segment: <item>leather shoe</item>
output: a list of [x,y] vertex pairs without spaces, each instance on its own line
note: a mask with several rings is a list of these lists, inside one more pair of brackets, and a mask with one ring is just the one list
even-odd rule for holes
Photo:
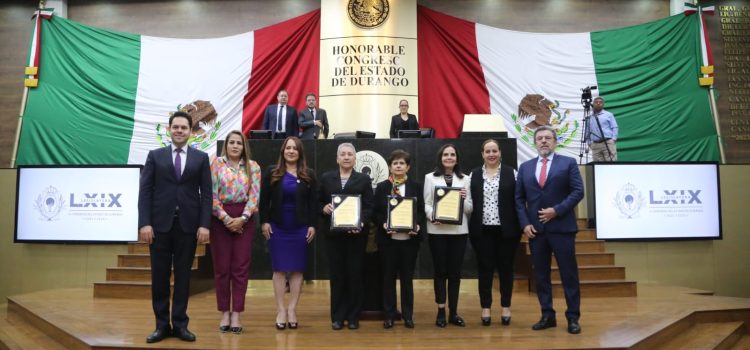
[[349,321],[348,324],[348,329],[353,330],[355,330],[359,328],[359,322],[357,321]]
[[556,327],[556,318],[552,317],[543,316],[537,323],[532,326],[532,330],[541,330],[549,328]]
[[436,326],[441,327],[439,328],[444,328],[447,326],[447,322],[445,318],[443,317],[437,317],[435,322]]
[[413,319],[405,319],[404,322],[405,327],[410,329],[415,327],[415,325]]
[[343,327],[343,323],[340,321],[333,321],[331,325],[331,326],[333,330],[341,330]]
[[289,329],[297,329],[298,327],[298,322],[288,322],[287,326],[288,326]]
[[153,343],[158,342],[170,336],[171,332],[172,331],[168,328],[158,328],[146,338],[147,343]]
[[186,328],[175,328],[173,331],[173,335],[181,340],[185,341],[192,342],[196,340],[196,336]]
[[569,319],[568,322],[568,333],[573,334],[578,334],[581,332],[581,328],[579,322],[578,324],[578,320],[573,319]]
[[491,317],[487,316],[489,317],[481,317],[481,322],[483,326],[490,326],[491,324]]
[[465,321],[460,316],[456,315],[450,317],[449,318],[448,322],[452,324],[457,326],[464,327],[465,325]]
[[229,326],[231,325],[221,325],[219,326],[219,330],[221,333],[225,333],[230,332],[231,327]]
[[391,319],[385,319],[383,325],[384,329],[389,329],[393,327],[394,325],[394,321]]

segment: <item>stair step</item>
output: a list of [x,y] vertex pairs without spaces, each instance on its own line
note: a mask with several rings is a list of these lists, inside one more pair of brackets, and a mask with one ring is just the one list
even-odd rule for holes
[[[628,297],[637,296],[637,284],[635,281],[621,280],[609,280],[587,281],[581,280],[580,282],[581,298],[596,297]],[[564,294],[561,281],[552,281],[553,296],[563,298]]]
[[595,240],[597,239],[596,234],[596,230],[594,229],[579,229],[579,230],[576,236],[576,240]]
[[36,349],[65,350],[67,348],[42,332],[33,325],[29,323],[17,315],[7,312],[7,304],[0,304],[0,349],[18,350],[25,349]]
[[732,348],[734,350],[750,350],[750,334],[744,334]]
[[[577,239],[575,242],[575,248],[577,253],[600,252],[605,252],[605,241],[595,240],[585,240]],[[523,242],[521,243],[525,248],[526,254],[531,254],[530,250],[530,246],[528,242]]]
[[[151,282],[151,271],[150,267],[107,267],[106,280],[109,281],[119,281],[124,282],[128,281],[147,282]],[[173,273],[171,276],[171,280],[173,280]]]
[[744,325],[743,321],[737,321],[733,322],[698,323],[693,325],[684,332],[668,341],[660,346],[661,349],[694,349],[698,350],[703,349],[733,349],[735,344],[743,337]]
[[[94,298],[110,298],[133,299],[151,299],[151,282],[124,281],[109,281],[105,282],[94,282]],[[173,290],[173,283],[170,283],[170,290]]]
[[577,225],[579,229],[584,229],[588,227],[588,218],[577,218],[576,221]]
[[[149,248],[149,244],[142,242],[132,242],[128,244],[128,254],[150,254]],[[196,247],[196,256],[201,256],[205,255],[207,244],[198,244]]]
[[[625,280],[625,267],[619,266],[585,266],[579,265],[578,268],[579,276],[579,280],[583,281],[602,280]],[[559,271],[559,267],[552,267],[552,281],[560,281]]]
[[[150,254],[119,254],[118,256],[118,260],[117,267],[150,267]],[[192,268],[195,269],[198,267],[198,257],[197,253],[195,259],[194,257]]]
[[[577,252],[576,257],[578,265],[583,266],[611,266],[615,264],[614,257],[614,253],[600,252]],[[554,257],[552,260],[552,266],[557,268],[557,262]]]

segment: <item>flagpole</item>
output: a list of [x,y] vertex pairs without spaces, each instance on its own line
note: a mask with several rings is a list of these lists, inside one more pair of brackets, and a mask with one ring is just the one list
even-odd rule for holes
[[721,160],[721,164],[726,164],[726,160],[724,148],[724,142],[721,131],[718,116],[718,111],[715,99],[715,94],[713,85],[711,85],[708,90],[709,90],[710,105],[712,114],[714,121],[715,126],[717,133],[718,142]]
[[[24,84],[24,89],[23,91],[20,109],[18,117],[17,126],[15,136],[14,145],[11,157],[10,168],[15,168],[16,164],[19,142],[20,144],[20,137],[23,121],[23,115],[24,115],[28,97],[29,87],[27,84]],[[37,15],[37,22],[41,15],[41,11],[45,8],[46,0],[40,0],[38,6],[38,11],[40,11]],[[36,73],[38,74],[38,70]]]

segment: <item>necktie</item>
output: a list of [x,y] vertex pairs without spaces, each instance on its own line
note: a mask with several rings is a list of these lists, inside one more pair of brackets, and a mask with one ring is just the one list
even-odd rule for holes
[[181,162],[182,164],[181,156],[182,148],[178,148],[175,150],[176,154],[174,162],[175,174],[177,180],[179,181],[181,177]]
[[277,132],[281,132],[282,131],[281,126],[282,122],[281,121],[281,117],[283,110],[283,106],[279,106],[277,113],[276,130]]
[[543,157],[542,162],[542,166],[539,178],[539,184],[541,188],[543,188],[545,184],[547,176],[547,165],[548,159]]
[[315,111],[314,109],[310,109],[311,114],[313,117],[313,121],[317,120],[315,118]]

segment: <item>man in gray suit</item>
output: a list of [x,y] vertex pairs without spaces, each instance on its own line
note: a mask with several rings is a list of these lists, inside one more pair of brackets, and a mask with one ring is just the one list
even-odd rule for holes
[[[189,319],[186,312],[188,303],[190,272],[196,249],[196,244],[208,242],[212,200],[212,184],[208,155],[187,145],[193,124],[191,116],[183,112],[176,112],[169,118],[169,128],[172,145],[149,151],[140,179],[139,206],[139,240],[149,243],[152,280],[152,305],[156,320],[156,330],[145,339],[150,343],[158,342],[171,335],[185,341],[195,341],[195,335],[187,329]],[[174,273],[174,289],[172,293],[172,305],[170,318],[170,276],[173,267]]]
[[316,108],[316,97],[314,93],[308,93],[306,96],[306,107],[299,112],[298,124],[302,131],[300,138],[303,139],[318,139],[321,133],[327,139],[329,131],[329,126],[326,111],[323,109]]

